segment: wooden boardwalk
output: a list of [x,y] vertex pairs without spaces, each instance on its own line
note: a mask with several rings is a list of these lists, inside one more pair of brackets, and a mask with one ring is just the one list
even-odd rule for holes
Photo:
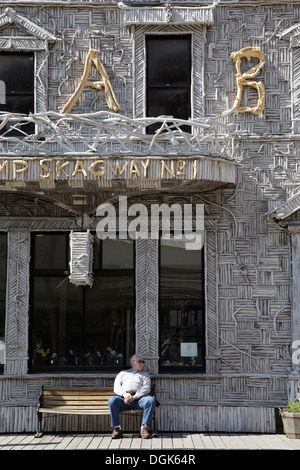
[[9,450],[105,450],[128,450],[133,451],[145,450],[166,451],[175,450],[180,451],[217,450],[300,450],[300,439],[289,439],[283,434],[239,434],[217,433],[162,433],[148,440],[143,440],[136,434],[124,434],[123,438],[119,440],[112,440],[109,434],[96,433],[84,434],[76,433],[58,434],[46,434],[41,438],[35,438],[33,434],[0,434],[0,451]]

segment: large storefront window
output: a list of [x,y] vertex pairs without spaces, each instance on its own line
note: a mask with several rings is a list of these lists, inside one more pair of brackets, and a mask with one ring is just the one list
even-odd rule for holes
[[[7,254],[7,237],[6,233],[0,233],[0,343],[0,357],[4,360],[4,354],[5,332],[5,308],[6,302],[5,304],[6,294],[6,276],[7,264],[6,260]],[[0,363],[0,371],[3,372],[3,364]]]
[[204,370],[204,301],[203,278],[203,250],[188,250],[185,242],[161,240],[160,251],[160,342],[161,346],[160,357],[160,370],[178,371],[199,370]]
[[93,283],[92,287],[76,286],[70,282],[68,277],[69,257],[69,234],[46,234],[40,233],[34,235],[31,274],[31,366],[32,370],[47,368],[90,369],[122,368],[129,363],[129,359],[134,351],[134,305],[135,301],[134,290],[134,246],[131,240],[100,240],[94,235],[94,254]]

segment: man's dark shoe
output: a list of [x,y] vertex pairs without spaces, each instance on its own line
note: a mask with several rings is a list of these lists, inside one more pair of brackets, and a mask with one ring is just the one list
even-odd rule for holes
[[111,438],[114,439],[118,439],[123,437],[123,433],[121,429],[118,427],[114,427],[113,430]]
[[147,426],[143,426],[140,431],[140,436],[144,439],[149,439],[151,436],[148,430]]

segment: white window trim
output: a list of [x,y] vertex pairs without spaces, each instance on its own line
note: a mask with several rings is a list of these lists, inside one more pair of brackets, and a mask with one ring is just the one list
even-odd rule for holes
[[195,24],[199,25],[204,24],[213,24],[213,10],[218,4],[219,0],[215,0],[212,4],[205,7],[186,7],[173,5],[168,2],[163,6],[157,7],[152,6],[150,7],[130,7],[119,1],[119,7],[123,10],[124,16],[124,23],[127,25],[133,25],[150,24],[155,25],[159,24],[163,25],[168,24]]
[[[4,13],[0,16],[0,52],[34,52],[34,58],[34,112],[38,113],[47,112],[48,73],[48,57],[49,55],[48,42],[54,42],[58,39],[52,34],[26,17],[18,13],[11,8],[7,8]],[[12,23],[24,32],[24,36],[5,36],[1,30]]]

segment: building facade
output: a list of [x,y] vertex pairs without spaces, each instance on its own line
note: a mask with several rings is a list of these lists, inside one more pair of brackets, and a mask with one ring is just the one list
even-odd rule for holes
[[[167,431],[276,432],[278,409],[298,395],[300,350],[300,279],[299,270],[300,230],[299,101],[300,39],[300,1],[240,0],[141,2],[130,0],[124,4],[113,0],[60,0],[0,1],[0,363],[0,432],[36,431],[36,406],[42,385],[111,386],[117,371],[129,366],[130,356],[137,351],[145,357],[161,406],[158,411],[158,428]],[[47,419],[46,430],[110,430],[110,417],[61,417]],[[176,238],[191,220],[194,234],[198,208],[203,211],[198,244]],[[163,222],[151,232],[153,219]]]

